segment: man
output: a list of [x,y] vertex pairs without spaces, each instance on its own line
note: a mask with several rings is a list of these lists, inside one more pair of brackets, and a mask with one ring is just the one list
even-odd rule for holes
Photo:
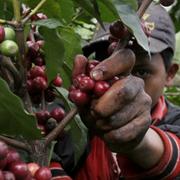
[[[72,179],[79,180],[105,180],[128,179],[138,180],[141,179],[167,179],[171,180],[180,178],[180,109],[172,105],[163,98],[163,88],[172,84],[172,80],[178,69],[176,64],[171,63],[174,51],[174,29],[171,21],[166,11],[161,6],[153,4],[146,13],[148,17],[146,21],[155,25],[151,32],[150,39],[151,60],[146,52],[141,49],[136,43],[128,48],[118,50],[111,56],[103,61],[92,70],[91,77],[96,80],[107,80],[111,79],[115,76],[119,76],[121,79],[114,83],[106,93],[98,99],[92,101],[91,105],[80,110],[83,122],[89,127],[90,134],[89,151],[83,159],[81,165],[75,173]],[[85,56],[79,55],[75,58],[73,73],[74,77],[84,72],[88,61]],[[99,40],[84,48],[85,55],[88,55],[88,47],[92,53],[93,46],[97,47],[98,42],[103,43]],[[94,49],[99,56],[97,49]]]

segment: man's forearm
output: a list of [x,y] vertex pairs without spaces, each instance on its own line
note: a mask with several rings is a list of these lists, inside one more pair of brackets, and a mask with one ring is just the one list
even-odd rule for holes
[[164,150],[164,146],[161,138],[157,132],[150,128],[149,128],[143,139],[139,145],[132,151],[128,153],[129,158],[130,158],[136,163],[140,166],[144,168],[144,169],[148,169],[151,168],[159,162],[163,154]]

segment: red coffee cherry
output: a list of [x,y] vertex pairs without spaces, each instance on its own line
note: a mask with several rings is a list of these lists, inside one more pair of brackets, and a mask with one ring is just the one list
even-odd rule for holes
[[94,91],[93,91],[95,95],[99,96],[98,97],[103,95],[109,88],[110,86],[108,82],[104,81],[99,81],[95,83]]
[[11,164],[10,169],[12,173],[13,171],[13,173],[17,179],[22,180],[26,178],[29,173],[28,167],[26,163],[22,162],[15,162]]
[[6,156],[8,152],[8,145],[2,141],[0,141],[0,159],[4,159]]
[[80,106],[87,104],[89,101],[89,97],[87,93],[83,92],[79,89],[74,89],[76,90],[71,90],[69,93],[69,99],[77,105]]
[[95,85],[95,81],[93,80],[88,76],[84,76],[80,81],[79,84],[79,88],[81,91],[88,92],[92,90],[93,90],[93,89]]
[[65,116],[65,112],[63,108],[61,107],[56,107],[58,108],[54,108],[50,113],[51,117],[55,119],[56,119],[57,122],[60,122]]
[[5,36],[5,31],[3,26],[0,26],[0,44],[3,40],[4,42]]
[[96,60],[91,60],[93,61],[89,61],[87,65],[86,70],[87,75],[89,75],[91,71],[94,67],[100,63],[100,62]]
[[61,87],[63,82],[62,77],[61,79],[60,75],[57,75],[55,79],[53,81],[53,85],[58,86],[56,87]]
[[50,115],[49,111],[45,110],[41,110],[43,111],[36,112],[36,117],[38,121],[38,124],[43,124],[44,125],[50,117]]
[[33,79],[39,76],[45,78],[46,77],[45,72],[43,67],[37,66],[33,66],[35,67],[32,67],[29,73],[29,78]]
[[50,169],[47,167],[40,167],[36,172],[34,176],[36,180],[51,180],[52,176]]
[[79,84],[81,81],[84,76],[85,78],[85,74],[81,74],[77,76],[73,79],[73,85],[77,88],[79,88]]
[[42,91],[46,89],[48,85],[47,86],[47,81],[42,77],[39,76],[39,77],[34,78],[32,84],[33,82],[33,87],[37,90]]

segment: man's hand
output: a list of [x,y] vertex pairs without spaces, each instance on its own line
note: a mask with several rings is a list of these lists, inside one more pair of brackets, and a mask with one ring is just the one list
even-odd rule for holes
[[[90,128],[104,140],[112,151],[119,152],[123,153],[136,147],[143,138],[146,132],[149,127],[151,121],[150,114],[151,104],[151,100],[149,96],[144,92],[144,85],[143,80],[140,79],[131,75],[129,75],[132,69],[135,62],[135,57],[132,51],[128,49],[127,50],[123,49],[113,54],[112,56],[105,60],[95,67],[91,73],[91,77],[96,80],[108,80],[113,79],[114,76],[119,76],[120,80],[113,84],[107,92],[103,96],[98,99],[92,100],[90,107],[82,109],[82,116],[85,123]],[[74,68],[73,73],[73,77],[85,72],[85,68],[87,63],[87,59],[82,56],[77,56],[75,60]]]

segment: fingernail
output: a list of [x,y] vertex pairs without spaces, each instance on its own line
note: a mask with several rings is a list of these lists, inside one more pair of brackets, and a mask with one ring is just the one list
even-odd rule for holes
[[101,80],[103,77],[103,71],[101,70],[94,70],[96,71],[92,71],[91,74],[91,75],[94,80]]

